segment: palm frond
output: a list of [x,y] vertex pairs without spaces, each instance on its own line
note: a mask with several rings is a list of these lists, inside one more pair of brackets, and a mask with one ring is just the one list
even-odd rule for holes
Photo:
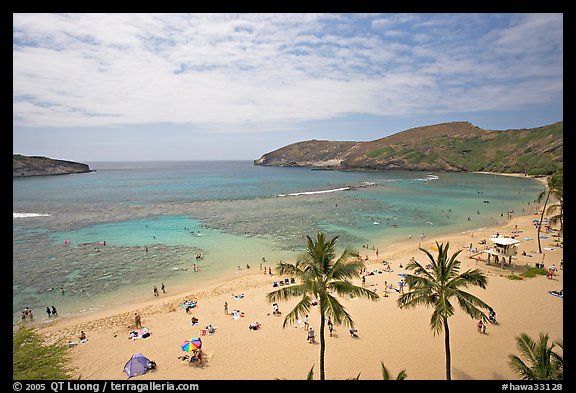
[[347,281],[333,281],[327,284],[328,289],[334,290],[338,295],[343,296],[347,296],[351,294],[357,297],[366,298],[372,300],[376,300],[380,297],[375,293],[367,289],[353,284]]
[[313,368],[314,370],[314,364],[308,373],[307,378],[305,379],[309,380],[313,380],[314,373]]
[[521,358],[515,355],[509,355],[509,364],[513,371],[520,376],[523,380],[532,380],[536,379],[532,372],[532,370],[525,364]]
[[353,328],[354,326],[353,320],[342,304],[334,297],[326,293],[325,297],[320,300],[324,304],[325,316],[330,317],[335,325],[340,325],[344,324],[348,327]]
[[[549,347],[548,343],[549,339],[548,334],[540,333],[538,341],[534,340],[525,333],[523,333],[516,337],[517,349],[521,352],[520,356],[513,355],[509,355],[509,364],[515,373],[519,374],[523,379],[530,380],[554,380],[563,378],[563,358],[555,352],[553,350],[558,343],[552,343]],[[563,346],[561,342],[559,346]]]
[[[383,362],[381,362],[382,374],[383,380],[391,380],[391,378],[390,374],[388,370],[385,366]],[[405,380],[407,376],[406,371],[404,368],[403,370],[401,370],[396,378],[396,380]]]
[[302,277],[303,273],[303,272],[301,268],[298,264],[293,264],[281,261],[276,265],[275,269],[278,273],[280,275],[287,275],[291,276]]
[[359,277],[361,270],[365,265],[363,261],[355,259],[351,260],[345,259],[349,257],[344,255],[348,251],[345,251],[339,259],[333,265],[331,270],[328,275],[328,280],[345,280]]
[[309,291],[309,286],[305,283],[301,284],[296,284],[280,288],[267,294],[266,293],[266,298],[269,303],[284,301],[294,297],[301,296],[305,294]]

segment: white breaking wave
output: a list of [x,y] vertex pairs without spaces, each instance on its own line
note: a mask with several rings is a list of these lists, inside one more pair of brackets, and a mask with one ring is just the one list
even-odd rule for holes
[[51,216],[51,214],[35,213],[17,213],[13,212],[13,218],[19,218],[36,217],[40,217]]
[[414,180],[424,181],[427,182],[433,180],[437,180],[440,178],[436,175],[429,174],[424,178],[418,178]]
[[327,190],[315,191],[311,191],[295,193],[282,194],[278,194],[279,197],[292,196],[306,195],[310,195],[328,193],[342,191],[350,190],[350,187],[344,187],[340,188]]

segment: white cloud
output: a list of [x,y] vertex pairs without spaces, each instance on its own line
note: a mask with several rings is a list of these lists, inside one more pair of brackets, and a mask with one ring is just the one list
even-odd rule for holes
[[[420,15],[374,15],[260,14],[15,14],[13,21],[13,113],[15,126],[95,126],[160,123],[180,123],[212,129],[236,129],[248,125],[254,129],[269,129],[295,122],[326,119],[349,113],[366,113],[384,116],[405,115],[441,111],[465,111],[523,106],[556,99],[562,95],[562,21],[559,15],[514,16],[514,22],[504,27],[493,27],[489,34],[495,38],[493,48],[484,37],[450,31],[459,18],[451,14],[445,26],[441,14],[428,19]],[[556,60],[538,61],[536,56],[546,51]],[[356,24],[361,19],[370,29],[360,30]],[[545,31],[553,31],[552,37],[544,35]],[[424,30],[427,24],[435,30]],[[528,36],[532,43],[522,42]]]

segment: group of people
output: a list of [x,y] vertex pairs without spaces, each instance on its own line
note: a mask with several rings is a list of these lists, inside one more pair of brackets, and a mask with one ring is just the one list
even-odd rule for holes
[[28,307],[24,307],[26,308],[22,311],[22,320],[23,322],[28,321],[33,321],[34,319],[32,310]]
[[[496,313],[493,308],[489,307],[488,320],[491,323],[495,325],[497,324],[496,317]],[[486,332],[486,323],[484,323],[482,319],[479,319],[477,323],[477,332],[485,334]]]
[[[315,332],[313,328],[309,324],[309,317],[307,314],[304,320],[304,328],[307,332],[307,340],[310,344],[315,342]],[[326,321],[329,331],[329,337],[333,337],[334,324],[329,316]],[[352,327],[348,330],[352,338],[358,338],[358,330]]]
[[58,317],[57,308],[56,310],[55,306],[51,306],[51,308],[47,306],[46,309],[46,313],[49,319],[52,316],[56,317],[57,315]]
[[[154,296],[159,296],[159,292],[157,287],[155,286],[153,286],[153,290]],[[162,281],[161,285],[161,289],[163,293],[166,293],[165,286],[165,285]]]

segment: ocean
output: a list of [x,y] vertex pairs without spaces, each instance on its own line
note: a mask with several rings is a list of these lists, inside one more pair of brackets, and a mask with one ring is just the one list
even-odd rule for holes
[[263,266],[273,267],[280,261],[294,261],[306,247],[306,236],[323,230],[330,237],[339,236],[337,243],[340,252],[347,246],[362,252],[362,248],[376,245],[381,249],[406,239],[424,235],[428,241],[440,234],[469,231],[501,223],[510,211],[517,215],[535,211],[535,198],[543,189],[542,183],[530,178],[471,173],[394,171],[335,171],[255,166],[251,161],[183,162],[88,162],[94,173],[13,179],[13,321],[18,323],[23,307],[34,309],[36,320],[47,320],[46,307],[55,305],[61,316],[78,314],[152,298],[154,286],[165,284],[168,292],[194,288],[198,285],[248,273]]

